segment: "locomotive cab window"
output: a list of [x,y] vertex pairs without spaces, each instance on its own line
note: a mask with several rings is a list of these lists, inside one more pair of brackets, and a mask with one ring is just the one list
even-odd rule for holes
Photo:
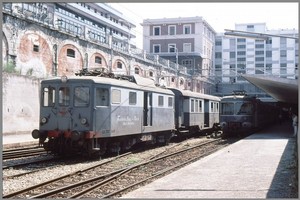
[[203,113],[203,105],[202,107],[203,103],[203,100],[199,100],[199,112]]
[[42,105],[46,107],[50,106],[54,106],[55,104],[55,88],[50,87],[46,87],[43,89],[42,100]]
[[211,107],[210,112],[213,113],[218,113],[219,111],[219,103],[217,102],[211,102]]
[[121,102],[121,91],[116,89],[113,89],[112,92],[112,103],[115,104],[120,104]]
[[59,88],[59,105],[64,106],[69,106],[70,104],[70,89],[67,87],[63,87]]
[[158,96],[158,106],[162,106],[160,107],[164,106],[164,97],[162,96]]
[[225,103],[221,103],[221,114],[226,115],[233,115],[234,113],[234,103],[228,102],[223,102]]
[[199,113],[199,100],[195,100],[195,112],[198,113]]
[[235,110],[236,108],[235,113],[238,115],[251,115],[253,112],[253,104],[250,102],[237,102],[235,105]]
[[191,100],[191,110],[189,111],[194,112],[195,112],[195,106],[194,101],[196,100],[192,99]]
[[89,89],[88,87],[76,87],[74,90],[74,106],[79,107],[84,107],[88,106],[90,97],[89,99],[90,94]]
[[168,107],[173,107],[173,97],[168,97]]
[[129,105],[136,105],[137,101],[137,93],[135,92],[129,92]]
[[108,89],[102,88],[97,88],[96,91],[96,106],[108,106],[109,104],[109,94]]

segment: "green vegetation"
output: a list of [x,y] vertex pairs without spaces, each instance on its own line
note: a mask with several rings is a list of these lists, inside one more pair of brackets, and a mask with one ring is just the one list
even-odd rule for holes
[[27,71],[26,75],[28,76],[32,76],[33,72],[33,68],[31,68]]
[[3,71],[9,73],[15,73],[18,71],[14,68],[16,68],[15,64],[13,64],[10,60],[9,62],[3,65]]

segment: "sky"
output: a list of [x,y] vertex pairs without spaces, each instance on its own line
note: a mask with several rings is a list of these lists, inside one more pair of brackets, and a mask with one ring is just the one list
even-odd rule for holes
[[181,17],[192,17],[199,16],[206,20],[216,32],[225,32],[224,29],[235,29],[235,24],[244,23],[266,23],[267,28],[268,30],[277,29],[299,29],[299,6],[297,2],[287,3],[276,2],[260,3],[235,3],[231,2],[225,3],[201,3],[203,2],[195,3],[187,3],[182,2],[178,3],[106,3],[121,12],[125,16],[133,21],[137,25],[136,29],[131,32],[137,36],[135,43],[138,48],[142,49],[143,32],[141,24],[144,19],[174,18]]

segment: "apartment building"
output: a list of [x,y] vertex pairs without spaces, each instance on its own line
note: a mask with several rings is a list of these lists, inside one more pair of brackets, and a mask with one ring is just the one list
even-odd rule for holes
[[[214,30],[203,18],[198,16],[196,17],[150,19],[145,19],[141,25],[143,26],[143,49],[147,52],[154,54],[175,63],[186,67],[193,80],[188,84],[193,84],[197,87],[190,87],[198,92],[209,93],[213,82],[210,77],[214,70],[213,68],[214,64],[214,44],[216,32]],[[175,82],[175,78],[171,78],[171,82]]]
[[216,89],[215,94],[221,96],[231,94],[233,90],[244,90],[249,94],[255,95],[259,97],[269,97],[265,93],[246,81],[240,74],[255,74],[274,75],[280,77],[292,79],[298,79],[299,42],[298,39],[294,39],[294,37],[298,37],[298,30],[292,29],[268,30],[265,23],[250,23],[248,24],[235,24],[235,30],[268,34],[261,37],[254,38],[240,37],[237,35],[232,37],[224,34],[225,33],[218,33],[215,42],[215,71]]

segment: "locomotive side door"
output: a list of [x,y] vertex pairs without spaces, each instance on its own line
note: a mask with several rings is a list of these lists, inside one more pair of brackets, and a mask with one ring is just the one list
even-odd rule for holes
[[101,86],[95,88],[95,92],[94,111],[94,130],[97,132],[101,132],[103,137],[109,137],[111,133],[111,125],[110,127],[111,121],[111,114],[110,101],[111,103],[110,95],[110,91],[108,87]]
[[210,101],[205,99],[204,102],[204,127],[208,127],[210,126],[209,122],[210,108],[209,110],[210,106]]
[[144,101],[143,118],[143,126],[152,126],[152,93],[150,92],[144,92]]

